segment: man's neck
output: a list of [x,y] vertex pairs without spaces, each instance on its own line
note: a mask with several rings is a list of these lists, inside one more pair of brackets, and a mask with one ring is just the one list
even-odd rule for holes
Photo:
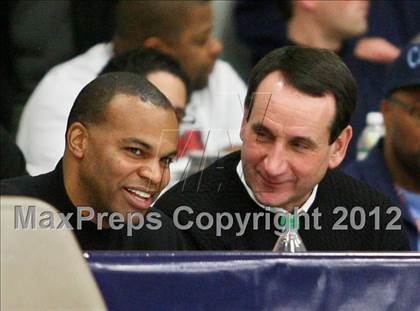
[[[90,207],[93,214],[93,218],[89,221],[97,225],[97,221],[98,217],[97,214],[98,212],[96,208],[89,203],[95,201],[86,193],[85,188],[89,188],[83,185],[78,172],[77,164],[70,159],[69,160],[66,155],[63,158],[63,179],[65,190],[70,201],[76,208],[81,207]],[[107,219],[102,217],[101,222],[103,228],[109,228]],[[82,216],[89,216],[91,212],[85,211],[87,212],[82,211]]]
[[384,156],[386,164],[393,178],[394,183],[398,186],[412,192],[416,193],[420,193],[420,184],[418,178],[412,175],[415,172],[407,172],[404,167],[400,164],[396,158],[391,145],[385,141],[384,146]]
[[133,48],[128,44],[127,40],[124,40],[118,36],[114,36],[112,41],[113,49],[113,54],[115,55],[119,55]]
[[67,158],[66,155],[63,158],[63,179],[65,190],[71,202],[75,206],[89,206],[89,201],[85,194],[84,188],[82,184],[78,175],[78,170],[75,164],[72,160]]
[[342,40],[328,33],[323,29],[311,18],[307,18],[303,15],[297,15],[292,17],[288,23],[287,28],[287,35],[289,40],[297,44],[317,48],[323,48],[331,50],[336,52],[339,51],[342,45]]

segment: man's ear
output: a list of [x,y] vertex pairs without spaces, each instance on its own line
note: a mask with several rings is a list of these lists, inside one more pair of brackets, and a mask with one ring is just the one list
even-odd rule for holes
[[244,140],[244,138],[246,126],[248,122],[248,117],[249,109],[245,108],[244,107],[244,112],[241,125],[240,133],[240,137],[243,142]]
[[170,55],[174,55],[174,50],[170,45],[160,38],[156,36],[153,36],[146,39],[143,44],[145,48],[151,48],[162,52]]
[[67,132],[66,139],[66,147],[71,153],[75,158],[81,159],[84,157],[86,150],[88,134],[86,127],[80,122],[76,122],[71,124]]
[[349,124],[340,134],[336,140],[333,143],[330,150],[329,167],[331,169],[336,168],[343,160],[346,154],[347,149],[350,141],[352,137],[352,128]]

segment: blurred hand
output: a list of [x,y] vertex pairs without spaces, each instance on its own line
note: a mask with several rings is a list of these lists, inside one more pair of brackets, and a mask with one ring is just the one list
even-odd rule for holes
[[355,47],[354,52],[355,56],[361,59],[373,62],[381,63],[386,64],[391,63],[398,57],[400,53],[400,49],[385,39],[378,37],[366,37],[358,41]]

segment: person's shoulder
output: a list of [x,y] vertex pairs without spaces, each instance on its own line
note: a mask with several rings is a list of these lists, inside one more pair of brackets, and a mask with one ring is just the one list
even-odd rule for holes
[[[112,51],[109,43],[99,43],[89,49],[83,53],[78,55],[71,59],[57,65],[52,68],[46,75],[44,79],[48,81],[54,81],[54,79],[65,79],[71,81],[72,79],[86,77],[95,77],[112,55]],[[72,76],[67,76],[70,74]]]
[[94,46],[89,50],[67,61],[55,66],[47,72],[38,84],[28,99],[23,112],[18,134],[18,138],[33,129],[39,117],[49,124],[54,124],[54,120],[58,118],[67,118],[74,101],[81,90],[85,85],[94,79],[111,56],[109,44],[101,44]]
[[221,182],[227,179],[232,179],[232,177],[237,177],[236,171],[236,167],[240,159],[240,151],[235,151],[215,161],[210,165],[206,168],[200,171],[177,183],[174,187],[178,190],[184,190],[185,193],[204,192],[211,192],[212,190],[220,192],[220,182]]
[[[218,59],[215,63],[213,71],[209,77],[209,84],[210,88],[213,85],[224,86],[227,88],[235,87],[241,90],[246,88],[245,84],[244,82],[236,71],[228,62]],[[234,90],[229,90],[232,91]]]
[[78,55],[71,59],[52,67],[45,75],[35,89],[34,94],[38,93],[44,90],[52,92],[56,89],[68,90],[77,89],[77,93],[85,85],[95,78],[98,73],[107,62],[111,56],[110,51],[109,44],[101,43],[92,47],[83,53]]
[[[319,185],[317,196],[318,204],[329,221],[335,219],[334,226],[339,222],[338,217],[343,217],[339,221],[348,221],[350,231],[342,231],[344,237],[356,240],[360,240],[369,244],[365,250],[392,251],[409,249],[408,242],[405,235],[405,229],[402,224],[401,211],[386,195],[376,190],[367,184],[352,177],[339,170],[329,170],[324,178]],[[361,216],[364,224],[362,229],[354,229],[352,219],[356,214]],[[339,230],[335,233],[341,234]],[[387,229],[392,227],[396,229]]]
[[240,159],[240,151],[231,153],[222,158],[217,160],[212,164],[203,170],[196,173],[179,182],[172,187],[159,198],[155,205],[156,206],[166,212],[168,206],[178,206],[184,204],[189,204],[195,202],[205,202],[212,196],[223,193],[225,189],[229,188],[231,183],[235,183],[236,179],[239,179],[236,172],[236,167]]
[[217,59],[214,66],[214,71],[212,71],[216,74],[218,74],[222,72],[230,72],[236,74],[237,74],[234,68],[226,61],[219,59]]
[[338,190],[347,189],[347,191],[351,193],[362,190],[368,191],[375,190],[369,186],[365,183],[351,176],[345,172],[340,169],[329,169],[321,182],[321,184],[334,188]]
[[36,196],[38,193],[36,185],[39,177],[26,176],[22,176],[20,177],[16,177],[2,180],[0,184],[0,195],[21,196]]
[[51,195],[57,187],[57,176],[56,171],[51,171],[51,172],[35,176],[24,176],[7,179],[1,181],[1,195],[25,196],[38,198],[48,202],[46,198]]
[[352,202],[354,207],[358,204],[362,206],[372,206],[376,204],[392,206],[391,200],[384,194],[380,192],[365,182],[355,178],[338,169],[328,170],[324,178],[321,182],[321,187],[324,191],[329,192],[336,197],[338,197],[344,202]]
[[[223,121],[230,118],[235,118],[238,114],[241,118],[243,110],[242,102],[246,94],[246,86],[244,82],[231,65],[226,62],[218,59],[215,63],[213,70],[209,77],[207,86],[192,93],[191,100],[189,105],[197,106],[199,110],[205,107],[209,107],[212,111],[216,110],[225,112],[229,110],[236,115],[228,115],[224,114],[220,116]],[[238,105],[234,104],[236,100],[239,100]]]
[[344,173],[353,177],[360,180],[363,180],[363,173],[365,169],[365,163],[362,161],[352,161],[347,165],[342,168],[342,170]]

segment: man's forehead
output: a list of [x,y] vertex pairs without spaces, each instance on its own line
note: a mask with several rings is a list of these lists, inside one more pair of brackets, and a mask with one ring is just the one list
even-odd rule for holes
[[334,118],[335,106],[335,99],[333,95],[328,93],[324,96],[318,97],[309,95],[301,92],[289,84],[279,72],[275,72],[267,75],[265,79],[261,82],[254,95],[250,120],[252,124],[260,122],[275,132],[285,127],[287,127],[299,136],[301,131],[312,128],[315,136],[321,132],[324,133],[324,128],[327,134]]
[[142,100],[141,98],[135,95],[118,94],[110,102],[104,114],[105,116],[105,120],[103,125],[113,132],[115,131],[128,132],[141,132],[150,135],[154,134],[157,135],[164,130],[168,130],[175,131],[179,129],[174,110],[155,105],[147,101]]
[[125,93],[117,93],[112,96],[107,105],[105,111],[111,113],[116,110],[124,110],[127,105],[138,105],[145,106],[146,102],[141,99],[139,95],[135,94]]
[[301,103],[305,103],[305,105],[319,105],[319,108],[330,105],[335,112],[335,98],[332,93],[328,92],[321,96],[317,96],[305,93],[297,89],[287,81],[287,79],[278,71],[269,74],[261,81],[253,95],[253,102],[258,104],[259,108],[265,109],[269,106],[286,104],[291,101],[297,106]]
[[158,116],[167,113],[174,113],[170,108],[166,109],[163,107],[152,103],[144,96],[140,94],[132,94],[116,93],[111,99],[106,107],[105,112],[113,119],[119,116],[127,115],[131,117],[135,117],[138,116],[143,117],[146,115],[154,115]]

